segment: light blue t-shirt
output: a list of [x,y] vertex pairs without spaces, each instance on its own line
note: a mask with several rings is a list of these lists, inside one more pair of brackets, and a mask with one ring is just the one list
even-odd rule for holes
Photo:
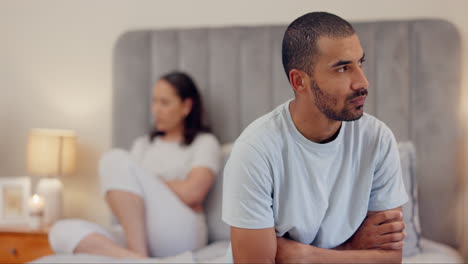
[[333,248],[345,242],[357,230],[369,211],[382,211],[402,206],[408,200],[403,182],[397,143],[390,129],[382,122],[365,113],[359,120],[351,122],[343,122],[338,135],[333,141],[325,144],[314,143],[303,136],[294,125],[290,114],[288,101],[249,125],[236,141],[224,171],[223,202],[222,219],[230,226],[250,229],[275,228],[277,237],[288,233],[290,239],[322,248]]

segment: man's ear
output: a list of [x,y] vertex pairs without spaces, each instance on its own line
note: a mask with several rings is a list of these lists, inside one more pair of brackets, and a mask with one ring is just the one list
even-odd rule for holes
[[289,73],[289,76],[290,84],[293,89],[295,93],[302,93],[306,88],[307,78],[307,74],[304,72],[296,69],[292,69]]

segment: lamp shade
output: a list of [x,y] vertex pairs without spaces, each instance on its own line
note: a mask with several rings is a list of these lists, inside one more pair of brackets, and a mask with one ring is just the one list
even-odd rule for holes
[[33,175],[40,176],[59,176],[73,172],[75,168],[76,152],[76,136],[74,132],[75,131],[67,130],[37,129],[33,129],[30,131],[27,150],[27,162],[28,172]]

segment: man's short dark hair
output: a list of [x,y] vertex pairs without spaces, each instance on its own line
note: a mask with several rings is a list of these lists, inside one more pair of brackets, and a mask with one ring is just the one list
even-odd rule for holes
[[291,23],[286,30],[283,38],[282,49],[282,60],[285,71],[289,80],[289,72],[293,69],[297,69],[305,72],[311,75],[319,52],[317,46],[318,39],[323,36],[332,38],[341,37],[347,37],[355,34],[355,30],[348,22],[336,15],[324,12],[311,12],[298,18]]

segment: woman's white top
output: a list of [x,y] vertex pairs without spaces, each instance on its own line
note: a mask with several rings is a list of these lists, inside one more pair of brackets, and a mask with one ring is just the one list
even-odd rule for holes
[[221,163],[222,155],[220,144],[214,135],[207,133],[199,133],[195,138],[191,144],[187,146],[177,142],[165,141],[159,137],[155,137],[151,143],[148,135],[137,138],[133,144],[130,153],[133,159],[151,174],[166,180],[185,179],[192,168],[203,167],[211,169],[214,174],[217,175],[222,165]]

